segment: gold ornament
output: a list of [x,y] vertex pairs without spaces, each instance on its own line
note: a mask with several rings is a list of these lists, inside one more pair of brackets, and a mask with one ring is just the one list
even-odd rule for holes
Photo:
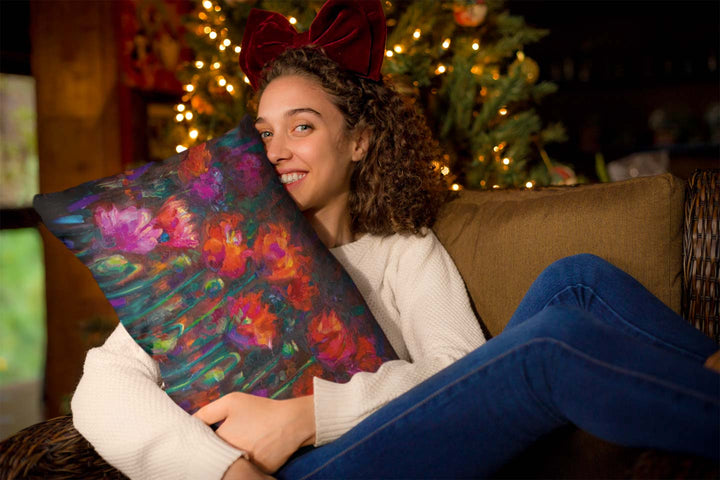
[[522,56],[522,59],[518,58],[510,65],[510,70],[513,71],[519,69],[528,84],[532,84],[536,83],[539,77],[539,67],[537,63],[531,58],[526,56]]

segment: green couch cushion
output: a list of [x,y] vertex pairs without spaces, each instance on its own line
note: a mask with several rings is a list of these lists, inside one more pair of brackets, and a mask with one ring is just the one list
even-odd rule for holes
[[682,228],[685,181],[668,174],[613,183],[521,190],[463,191],[458,198],[446,204],[433,230],[452,256],[467,286],[481,320],[493,336],[502,330],[533,281],[543,269],[555,260],[578,253],[592,253],[609,261],[633,276],[676,312],[680,312],[682,269]]

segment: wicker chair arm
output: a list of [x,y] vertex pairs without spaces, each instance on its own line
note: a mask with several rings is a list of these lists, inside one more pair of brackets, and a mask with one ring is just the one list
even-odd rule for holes
[[98,480],[102,479],[119,480],[128,478],[103,460],[96,452],[90,443],[74,428],[71,415],[65,415],[32,425],[0,443],[0,479],[41,479],[74,480],[79,479]]
[[694,171],[686,185],[683,240],[683,274],[682,315],[696,327],[715,340],[716,344],[720,342],[720,168]]

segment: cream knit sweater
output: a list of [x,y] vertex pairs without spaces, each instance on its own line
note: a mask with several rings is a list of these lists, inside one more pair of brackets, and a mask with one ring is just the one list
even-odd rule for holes
[[[380,236],[365,235],[358,240],[331,250],[351,276],[400,359],[383,364],[376,373],[358,373],[347,383],[339,384],[315,378],[314,384],[316,427],[316,445],[323,445],[337,438],[386,403],[484,343],[485,339],[470,306],[464,284],[453,262],[431,230],[425,236],[403,235]],[[187,414],[164,393],[157,363],[134,342],[120,323],[103,345],[88,352],[84,366],[84,372],[71,402],[74,425],[105,460],[133,479],[221,479],[226,469],[243,453],[225,442],[200,420]]]

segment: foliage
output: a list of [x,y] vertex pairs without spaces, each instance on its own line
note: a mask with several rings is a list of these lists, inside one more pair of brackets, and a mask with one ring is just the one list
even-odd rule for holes
[[[388,26],[387,53],[382,72],[398,91],[415,99],[444,151],[443,166],[449,181],[473,188],[484,188],[572,182],[553,173],[554,165],[543,149],[546,143],[565,140],[565,131],[561,124],[544,125],[534,108],[542,99],[556,90],[554,83],[539,81],[539,66],[523,53],[524,46],[544,38],[548,31],[528,26],[523,19],[506,11],[502,0],[392,0],[383,2]],[[219,2],[203,0],[189,19],[189,44],[196,53],[196,60],[179,74],[188,91],[180,108],[193,113],[191,121],[178,113],[177,144],[185,147],[226,132],[247,111],[251,90],[238,66],[237,58],[247,17],[252,7],[276,11],[294,20],[297,31],[307,31],[323,0],[224,0]]]

